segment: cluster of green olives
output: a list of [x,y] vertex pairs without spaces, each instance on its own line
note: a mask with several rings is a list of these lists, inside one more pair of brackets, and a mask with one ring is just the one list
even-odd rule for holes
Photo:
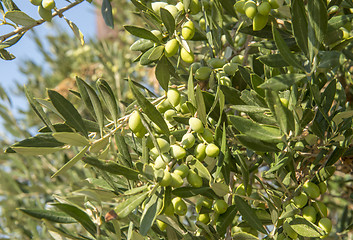
[[207,65],[202,66],[200,63],[195,63],[191,65],[194,76],[196,80],[201,81],[205,81],[209,80],[212,73],[215,74],[216,77],[221,85],[232,86],[232,80],[231,82],[232,75],[233,77],[236,72],[240,63],[241,65],[244,59],[242,55],[238,55],[234,57],[228,63],[226,60],[218,58],[214,58],[210,59],[207,61]]
[[[320,182],[318,185],[312,182],[308,181],[302,185],[303,192],[301,192],[292,199],[292,203],[299,209],[301,210],[301,216],[307,220],[319,226],[327,234],[320,238],[324,238],[331,232],[332,224],[331,219],[327,218],[328,212],[326,205],[323,202],[316,200],[320,195],[326,192],[327,187],[325,182]],[[283,226],[283,233],[280,234],[277,239],[298,239],[298,233],[293,230],[290,224],[291,216],[284,221]]]
[[268,21],[268,19],[271,9],[275,9],[279,7],[277,0],[262,0],[261,2],[253,0],[238,0],[234,5],[235,10],[240,14],[244,14],[253,21],[253,30],[255,31],[259,31],[265,27]]
[[52,9],[56,8],[55,7],[55,1],[53,0],[30,0],[30,1],[33,5],[38,6],[38,12],[41,17],[46,21],[49,21],[49,23],[52,19]]

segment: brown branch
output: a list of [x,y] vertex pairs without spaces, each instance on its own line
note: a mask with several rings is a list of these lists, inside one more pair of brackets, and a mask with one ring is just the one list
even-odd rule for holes
[[[40,25],[45,22],[47,22],[43,19],[39,19],[41,20],[37,20],[36,23],[33,24],[28,26],[25,26],[18,28],[11,32],[0,36],[0,43],[13,36],[17,34],[22,34],[35,27]],[[56,11],[52,14],[52,17],[58,16],[58,14],[60,18],[62,14],[66,11],[79,4],[85,0],[77,0],[77,1],[71,4]]]

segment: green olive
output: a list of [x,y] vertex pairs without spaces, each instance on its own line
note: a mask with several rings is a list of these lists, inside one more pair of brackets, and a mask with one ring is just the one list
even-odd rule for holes
[[51,22],[52,18],[52,14],[51,10],[46,9],[44,8],[40,5],[39,7],[38,5],[38,12],[40,16],[41,16],[43,20],[50,22]]
[[157,219],[156,222],[157,225],[161,231],[165,231],[167,227],[167,224]]
[[162,138],[157,138],[156,140],[160,149],[161,153],[165,153],[169,151],[170,150],[170,146],[169,142]]
[[170,151],[171,156],[176,159],[181,159],[185,157],[186,155],[186,150],[183,148],[177,145],[172,145]]
[[266,25],[268,21],[268,15],[264,16],[260,14],[256,14],[253,19],[253,31],[259,31],[263,29]]
[[167,92],[167,98],[173,107],[177,107],[175,106],[179,105],[181,98],[180,92],[175,88],[170,88]]
[[183,61],[187,63],[193,63],[194,61],[194,54],[190,49],[190,52],[189,52],[184,48],[182,48],[181,51],[180,56]]
[[174,207],[172,203],[173,202],[169,202],[169,204],[168,202],[165,208],[164,206],[163,213],[164,214],[168,216],[173,216],[174,214]]
[[323,194],[327,191],[327,186],[325,182],[320,182],[318,185],[318,186],[320,189],[320,193]]
[[209,59],[207,62],[208,66],[210,66],[210,67],[215,69],[217,68],[221,68],[225,65],[226,61],[223,59],[215,58],[211,58],[213,59]]
[[190,3],[189,7],[190,11],[191,14],[194,15],[200,12],[201,8],[201,4],[200,4],[199,0],[191,0]]
[[303,188],[303,189],[308,196],[313,199],[315,199],[320,196],[320,188],[315,184],[311,182],[308,181],[304,183]]
[[200,67],[200,68],[196,70],[195,75],[195,79],[199,80],[200,81],[204,81],[208,80],[212,72],[212,69],[210,67],[204,66],[205,67]]
[[159,153],[156,147],[153,147],[149,152],[149,154],[152,158],[154,161],[159,155]]
[[178,216],[182,216],[186,215],[187,211],[187,206],[183,200],[179,197],[175,197],[177,198],[172,199],[172,201],[174,209],[175,214],[180,215]]
[[206,31],[206,23],[205,18],[201,18],[199,21],[199,25],[202,30],[205,31]]
[[230,87],[232,86],[232,82],[230,78],[226,76],[222,76],[219,80],[219,83],[222,85]]
[[235,56],[231,59],[232,64],[233,63],[235,63],[242,64],[244,60],[244,56],[242,55],[237,55]]
[[328,213],[327,207],[326,206],[323,202],[319,201],[316,201],[311,204],[315,207],[315,208],[317,212],[318,212],[321,217],[327,217]]
[[159,105],[158,103],[157,109],[159,112],[163,113],[169,109],[172,109],[172,106],[168,99],[164,99]]
[[185,133],[187,134],[183,135],[181,142],[181,144],[184,148],[188,149],[194,146],[195,142],[195,138],[193,134],[191,133]]
[[266,16],[270,13],[271,9],[272,8],[270,3],[265,1],[263,1],[257,8],[257,10],[261,15]]
[[210,209],[212,208],[213,200],[205,197],[202,197],[198,198],[195,205],[195,209],[197,213],[200,213],[202,207],[204,207]]
[[160,185],[165,187],[170,185],[172,181],[172,177],[170,172],[166,170],[165,169],[164,174],[162,179],[159,183]]
[[136,137],[141,138],[143,138],[147,132],[147,129],[145,128],[140,129],[139,131],[135,132]]
[[257,7],[255,2],[251,0],[248,0],[244,5],[244,9],[245,13],[248,18],[253,19],[255,16],[257,12]]
[[177,116],[177,112],[175,110],[171,109],[167,110],[164,114],[164,118],[169,122],[172,124],[175,124],[176,122],[173,117],[176,116]]
[[244,6],[245,4],[245,0],[239,0],[241,1],[237,1],[234,5],[235,10],[239,13],[241,14],[245,14]]
[[210,218],[209,213],[202,213],[197,216],[197,221],[201,222],[205,224],[208,224],[210,222]]
[[160,8],[164,8],[167,4],[168,5],[167,3],[163,2],[154,2],[152,3],[151,4],[152,10],[158,15],[160,15]]
[[171,160],[169,155],[163,154],[161,155],[159,155],[156,159],[154,163],[154,168],[157,169],[164,169],[166,166],[170,161]]
[[174,173],[178,175],[182,178],[188,177],[187,176],[189,172],[189,167],[187,165],[183,164],[179,165],[174,171]]
[[175,187],[173,188],[178,188],[182,186],[183,184],[183,180],[180,175],[179,175],[175,173],[171,173],[172,179],[170,186]]
[[137,132],[142,131],[140,130],[144,129],[139,112],[135,110],[130,116],[128,121],[128,125],[132,132],[136,133]]
[[210,143],[212,144],[208,144],[205,150],[207,156],[212,157],[216,157],[218,156],[220,151],[218,147],[219,146],[214,145],[216,144]]
[[38,6],[40,6],[42,4],[42,0],[30,0],[31,4]]
[[194,23],[190,20],[185,23],[184,24],[182,28],[182,35],[185,40],[189,40],[192,39],[195,33],[195,28]]
[[169,4],[165,6],[164,9],[168,10],[171,15],[172,15],[175,19],[178,14],[179,10],[176,6]]
[[216,213],[221,214],[225,213],[228,207],[228,205],[223,199],[219,199],[215,201],[213,208],[214,209]]
[[280,101],[282,105],[286,108],[288,108],[289,102],[287,98],[280,98]]
[[326,218],[321,218],[318,223],[318,226],[326,232],[327,234],[331,232],[332,227],[332,223],[330,219]]
[[316,211],[314,207],[312,206],[307,206],[302,210],[302,214],[305,219],[313,223],[315,223],[316,219],[317,212]]
[[300,195],[294,197],[293,200],[295,204],[298,208],[302,208],[307,204],[308,200],[308,199],[307,195],[303,192],[301,192]]
[[176,39],[172,39],[168,41],[165,45],[165,54],[167,57],[171,57],[175,55],[178,51],[179,47],[179,43]]
[[201,143],[197,145],[194,150],[194,154],[195,158],[196,158],[200,161],[203,161],[206,156],[206,145],[202,143]]
[[192,130],[198,133],[202,134],[204,131],[204,127],[202,121],[200,119],[193,117],[192,116],[189,120],[189,124]]
[[53,0],[43,0],[42,3],[43,8],[48,9],[46,10],[50,10],[54,8],[55,6],[55,1]]
[[225,73],[231,76],[233,76],[237,70],[238,68],[238,64],[234,63],[230,62],[232,63],[228,63],[223,66],[223,69]]
[[183,12],[184,10],[184,6],[182,2],[179,2],[175,5],[179,12]]
[[201,67],[201,64],[199,62],[195,62],[191,64],[189,68],[192,73],[195,74],[197,70]]
[[272,9],[276,9],[279,8],[279,4],[277,0],[268,0],[268,1],[270,4]]
[[203,183],[202,178],[194,171],[190,169],[188,175],[187,174],[187,179],[190,185],[194,187],[198,188],[202,187]]

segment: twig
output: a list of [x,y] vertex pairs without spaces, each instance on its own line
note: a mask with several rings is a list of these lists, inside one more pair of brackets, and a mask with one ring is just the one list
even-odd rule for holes
[[[40,25],[45,22],[47,22],[43,19],[39,19],[41,20],[37,20],[36,23],[18,28],[11,32],[0,36],[0,43],[13,36],[17,34],[19,34],[24,33],[33,28]],[[77,0],[77,1],[69,5],[58,10],[54,12],[53,11],[52,17],[58,16],[58,14],[61,18],[63,12],[64,12],[79,4],[85,0]]]

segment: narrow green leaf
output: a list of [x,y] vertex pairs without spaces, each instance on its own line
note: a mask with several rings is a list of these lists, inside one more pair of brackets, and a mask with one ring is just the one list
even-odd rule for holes
[[78,40],[79,40],[82,46],[85,44],[84,37],[82,33],[75,23],[74,23],[71,21],[65,18],[66,21],[69,26]]
[[201,177],[205,178],[209,181],[213,180],[208,170],[198,159],[194,158],[190,161],[189,162],[189,167],[195,171]]
[[196,196],[200,194],[201,195],[211,198],[217,198],[217,196],[210,187],[202,187],[198,188],[192,187],[181,187],[173,190],[172,193],[174,195],[183,198],[188,198]]
[[195,95],[196,105],[198,117],[203,123],[205,126],[207,123],[207,118],[206,120],[207,115],[206,112],[206,108],[203,96],[201,90],[200,86],[198,84],[196,87],[196,91]]
[[160,112],[156,109],[154,105],[149,102],[136,88],[132,82],[133,81],[129,80],[129,84],[130,88],[131,89],[134,96],[145,114],[156,124],[160,127],[163,132],[169,136],[170,132],[168,127],[165,121]]
[[330,29],[330,31],[338,29],[341,27],[342,27],[347,23],[351,21],[353,17],[353,14],[350,14],[346,15],[342,15],[334,16],[328,20],[328,29]]
[[164,46],[162,45],[158,46],[156,46],[148,57],[148,60],[151,61],[157,61],[159,58],[160,60],[160,58],[164,52]]
[[307,77],[306,76],[305,74],[293,73],[289,73],[291,74],[283,74],[275,76],[269,79],[265,82],[259,86],[259,88],[266,89],[270,89],[274,91],[279,91],[287,89],[296,83]]
[[96,226],[85,212],[78,208],[72,205],[67,204],[63,203],[54,203],[50,205],[52,205],[64,212],[70,216],[75,219],[94,237],[95,237],[96,231]]
[[115,135],[115,139],[118,150],[120,154],[122,154],[123,157],[128,164],[129,167],[131,167],[133,166],[131,157],[129,149],[124,137],[120,132],[117,132]]
[[146,205],[141,217],[140,224],[140,233],[144,236],[146,236],[151,227],[155,221],[157,216],[161,209],[163,201],[162,194],[157,190],[155,194],[153,194]]
[[242,240],[258,240],[258,237],[255,236],[249,233],[243,232],[237,232],[239,233],[234,233],[236,234],[232,235],[233,239]]
[[73,132],[57,132],[52,134],[55,139],[63,143],[73,146],[85,146],[89,144],[89,140],[81,135],[81,134]]
[[[328,166],[321,169],[317,172],[312,180],[312,182],[317,183],[325,181],[331,177],[334,173],[336,169],[336,167],[334,166]],[[339,150],[341,150],[340,148]]]
[[158,62],[155,69],[155,74],[158,81],[161,87],[166,91],[168,91],[168,87],[170,78],[170,74],[168,68],[167,58],[163,56]]
[[170,36],[171,35],[174,33],[175,27],[175,20],[174,18],[168,10],[163,8],[160,8],[160,12],[161,18]]
[[238,211],[236,205],[232,205],[228,207],[226,212],[218,217],[216,224],[217,232],[220,234],[218,235],[223,235],[225,234],[227,229],[232,223]]
[[262,233],[267,234],[267,233],[263,226],[261,222],[258,218],[255,212],[241,197],[235,196],[234,198],[234,202],[237,207],[238,210],[241,214],[244,219],[245,220],[254,228]]
[[31,26],[36,24],[37,23],[35,19],[32,18],[25,13],[21,11],[8,11],[7,13],[6,11],[5,18],[6,18],[10,20],[16,24],[24,26]]
[[71,126],[75,129],[80,132],[86,137],[88,137],[88,133],[85,125],[83,121],[81,116],[73,105],[61,95],[57,92],[52,90],[48,90],[48,94],[51,101],[54,106],[57,110],[63,117],[65,119],[67,124]]
[[159,41],[159,40],[153,33],[148,30],[144,28],[136,27],[138,26],[133,26],[125,25],[124,27],[127,31],[133,35],[144,39],[148,39],[154,42],[158,43]]
[[32,217],[36,218],[40,220],[42,219],[46,219],[52,222],[65,224],[66,223],[73,223],[77,222],[76,220],[65,213],[56,211],[40,209],[26,209],[20,208],[19,210],[24,213]]
[[130,46],[130,50],[135,51],[144,51],[142,52],[146,51],[154,46],[154,43],[152,41],[145,39],[140,39],[136,41]]
[[69,239],[80,240],[87,240],[87,237],[79,237],[69,234],[66,229],[62,228],[56,227],[54,225],[51,221],[44,219],[41,220],[44,222],[45,226],[51,235],[52,236],[54,236],[58,238],[62,238],[55,235],[58,235]]
[[235,105],[231,106],[231,108],[237,111],[248,113],[262,113],[270,111],[270,109],[269,108],[265,108],[257,106],[245,105]]
[[101,12],[106,25],[113,29],[114,27],[114,20],[112,12],[112,8],[111,4],[109,0],[103,0],[101,8]]
[[13,37],[7,39],[7,40],[0,43],[0,49],[8,48],[8,47],[12,46],[18,42],[22,37],[25,34],[23,33],[19,34],[18,34]]
[[188,101],[194,106],[196,106],[196,101],[194,89],[193,72],[191,68],[190,71],[188,80],[187,89]]
[[234,88],[223,85],[221,85],[220,88],[223,93],[225,97],[226,102],[231,104],[234,105],[243,105],[245,104],[242,99],[241,101],[240,95],[241,97],[241,92],[238,90]]
[[97,88],[100,94],[114,121],[115,122],[117,121],[119,112],[118,107],[117,101],[119,101],[112,90],[109,85],[106,81],[102,79],[98,79],[96,83]]
[[300,216],[296,216],[290,223],[290,225],[294,231],[298,233],[300,236],[307,237],[317,237],[324,236],[325,234],[325,232],[320,228],[313,223]]
[[53,178],[59,175],[64,173],[68,170],[80,160],[82,159],[89,147],[90,146],[86,146],[69,161],[63,166],[55,173],[50,177]]
[[264,79],[263,79],[256,74],[251,74],[251,83],[255,92],[260,96],[264,98],[265,97],[265,93],[263,89],[259,88],[259,87],[263,82],[264,84]]
[[277,128],[269,126],[261,125],[252,121],[252,120],[237,116],[230,116],[229,118],[232,123],[233,126],[240,132],[249,136],[265,142],[277,143],[282,141],[282,136],[280,130]]
[[291,3],[292,25],[293,34],[295,38],[298,45],[304,53],[306,55],[308,55],[308,24],[305,7],[303,0],[292,0]]
[[13,54],[9,53],[8,51],[4,49],[0,49],[0,58],[6,60],[12,60],[16,58]]
[[247,135],[243,135],[239,134],[240,135],[236,135],[236,138],[246,147],[251,149],[255,151],[262,152],[276,152],[280,150],[274,145],[275,144],[265,142],[257,139],[253,137]]
[[297,60],[286,44],[282,37],[276,28],[274,24],[272,24],[272,31],[274,40],[279,51],[285,61],[289,64],[293,66],[302,69],[304,72],[305,70],[303,67]]
[[86,157],[82,159],[84,162],[97,168],[117,175],[121,175],[126,177],[128,179],[133,180],[137,180],[139,172],[130,168],[124,166],[116,163],[117,162],[111,161],[102,161],[92,157]]
[[121,203],[114,209],[117,214],[119,217],[120,218],[124,218],[128,216],[131,212],[143,202],[149,193],[150,192],[144,192],[137,195],[132,196],[128,198],[123,202]]

